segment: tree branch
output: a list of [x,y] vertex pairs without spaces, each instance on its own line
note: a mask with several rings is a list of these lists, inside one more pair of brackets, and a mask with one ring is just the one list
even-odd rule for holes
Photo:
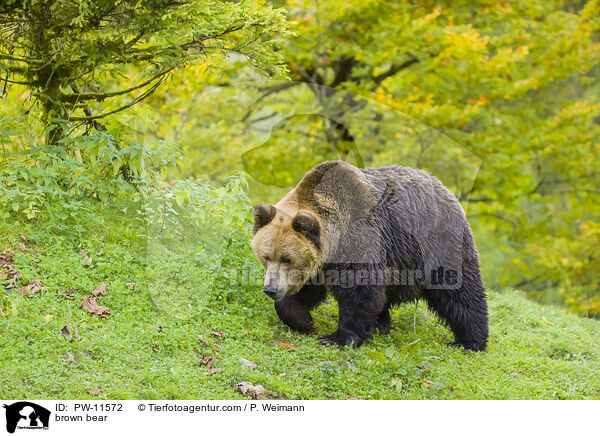
[[159,80],[151,87],[146,91],[136,98],[129,103],[114,110],[105,113],[92,116],[80,117],[70,117],[69,120],[72,121],[85,121],[87,122],[102,118],[122,111],[131,107],[140,102],[149,96],[155,91],[158,86],[164,82],[166,76],[164,76]]
[[155,81],[157,79],[167,74],[173,70],[173,67],[159,73],[158,73],[142,83],[130,88],[123,90],[106,93],[88,93],[68,94],[64,94],[61,96],[61,100],[67,102],[74,103],[78,101],[94,100],[98,101],[102,101],[106,99],[121,95],[127,94],[136,90],[144,87]]
[[411,58],[401,64],[394,64],[385,72],[373,77],[373,79],[378,85],[384,80],[389,77],[390,77],[407,68],[414,64],[419,62],[419,59],[416,57],[411,55]]

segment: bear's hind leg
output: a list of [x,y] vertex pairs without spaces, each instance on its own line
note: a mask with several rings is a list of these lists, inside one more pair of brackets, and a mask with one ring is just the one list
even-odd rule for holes
[[486,349],[488,334],[488,317],[487,302],[484,287],[480,280],[478,281],[469,280],[465,276],[463,284],[459,289],[426,290],[424,294],[430,308],[444,320],[454,333],[455,341],[452,345],[461,346],[468,350],[482,351]]

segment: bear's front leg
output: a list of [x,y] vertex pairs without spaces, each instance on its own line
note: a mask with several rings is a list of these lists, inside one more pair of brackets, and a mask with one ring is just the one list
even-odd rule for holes
[[286,296],[280,300],[274,303],[276,312],[281,320],[292,329],[300,332],[307,333],[315,329],[313,321],[308,308],[303,305],[297,295],[290,296]]
[[350,345],[354,347],[359,347],[363,342],[374,334],[379,315],[382,311],[385,304],[385,293],[383,289],[365,286],[360,286],[348,291],[344,292],[338,297],[339,315],[338,329],[334,333],[319,337],[320,343],[328,345],[335,345],[341,348]]
[[311,332],[315,327],[309,311],[321,303],[327,297],[326,288],[322,285],[311,284],[309,280],[298,293],[286,296],[280,300],[275,302],[275,309],[280,319],[287,325],[294,330],[305,333]]

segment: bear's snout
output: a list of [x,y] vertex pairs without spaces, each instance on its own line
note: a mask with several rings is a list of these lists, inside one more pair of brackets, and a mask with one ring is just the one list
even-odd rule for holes
[[263,289],[266,295],[275,300],[276,298],[277,293],[277,289],[272,286],[267,285]]

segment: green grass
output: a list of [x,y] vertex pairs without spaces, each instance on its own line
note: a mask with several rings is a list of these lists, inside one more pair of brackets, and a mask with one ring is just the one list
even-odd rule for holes
[[[47,226],[15,223],[0,225],[0,251],[9,250],[15,253],[15,268],[22,272],[22,283],[39,278],[48,289],[28,298],[12,293],[0,295],[0,306],[8,316],[0,317],[0,397],[35,399],[243,399],[233,386],[242,380],[265,386],[269,398],[298,399],[563,399],[600,398],[600,322],[569,314],[559,308],[537,305],[517,290],[489,291],[491,339],[486,353],[463,352],[445,345],[453,336],[422,303],[406,305],[393,311],[392,334],[383,336],[377,334],[358,349],[338,349],[319,345],[315,334],[308,336],[293,333],[279,321],[271,304],[258,287],[245,287],[217,282],[206,309],[187,321],[176,319],[158,309],[150,298],[144,265],[144,245],[135,228],[123,224],[90,228],[87,233],[73,234]],[[110,308],[110,317],[102,318],[84,311],[78,303],[101,283],[108,283],[107,294],[100,303]],[[337,306],[331,301],[314,312],[319,335],[335,329]],[[66,324],[72,333],[76,326],[81,339],[69,340],[58,331]],[[30,251],[21,252],[18,247],[20,232],[31,238]],[[222,372],[210,375],[201,356],[214,356],[213,366]],[[93,264],[84,264],[77,252],[87,247]],[[71,289],[75,298],[70,300],[56,292]],[[257,365],[256,370],[243,365],[238,359],[248,359]],[[104,391],[93,395],[87,390],[99,387]],[[210,334],[214,331],[224,332],[226,339]],[[75,357],[73,362],[64,361],[69,352]],[[136,291],[127,282],[138,282]],[[298,348],[285,348],[286,342]],[[199,334],[210,344],[202,343]]]

